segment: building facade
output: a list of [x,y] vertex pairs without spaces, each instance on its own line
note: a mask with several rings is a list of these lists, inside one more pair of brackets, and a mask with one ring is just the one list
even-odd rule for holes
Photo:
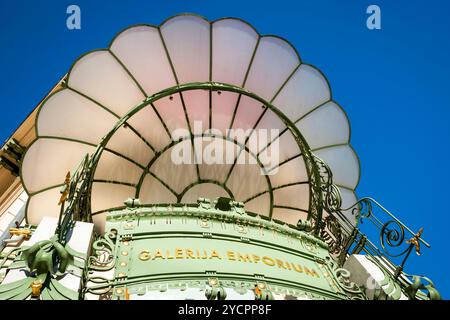
[[[281,37],[260,35],[251,25],[239,19],[227,18],[211,21],[195,15],[179,15],[168,19],[158,26],[137,25],[120,32],[106,49],[92,51],[79,58],[64,77],[26,119],[1,149],[0,176],[0,299],[120,299],[246,299],[250,300],[353,299],[441,299],[430,279],[405,273],[408,256],[430,246],[422,237],[422,229],[415,233],[371,197],[358,199],[355,192],[360,176],[359,159],[350,144],[350,126],[345,111],[333,100],[329,83],[317,68],[304,62],[291,44]],[[372,241],[357,227],[362,220],[378,229],[380,240]]]

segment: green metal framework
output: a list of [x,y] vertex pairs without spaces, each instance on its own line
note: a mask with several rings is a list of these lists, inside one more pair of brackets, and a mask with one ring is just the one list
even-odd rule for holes
[[[132,109],[117,122],[106,136],[102,140],[97,147],[95,152],[92,154],[89,167],[87,194],[91,194],[92,184],[99,180],[94,180],[95,171],[102,154],[104,150],[107,150],[107,144],[117,130],[123,126],[127,126],[127,122],[131,117],[144,108],[163,98],[184,92],[190,90],[207,90],[211,92],[216,92],[227,91],[236,93],[240,95],[244,95],[256,100],[276,114],[292,134],[299,147],[301,154],[305,161],[309,181],[300,183],[309,183],[310,187],[310,200],[308,214],[308,219],[314,222],[315,229],[315,234],[319,234],[320,230],[320,223],[315,222],[321,221],[323,200],[321,191],[319,168],[307,143],[294,123],[289,119],[277,108],[267,101],[257,95],[239,87],[234,86],[227,84],[211,82],[193,83],[176,86],[162,91],[147,98],[144,102]],[[181,141],[173,141],[167,147],[155,156],[144,170],[136,189],[136,196],[138,196],[141,185],[146,174],[148,173],[151,166],[158,158],[162,153]],[[211,135],[211,137],[222,138],[232,142],[240,146],[242,150],[248,151],[257,161],[259,165],[263,168],[257,156],[248,150],[245,145],[226,137]],[[273,189],[268,177],[266,176],[271,202],[271,212],[273,207]],[[203,180],[199,179],[195,184],[210,182],[218,184],[226,190],[226,181],[222,183],[217,181]],[[173,190],[179,202],[183,194],[176,194]],[[190,139],[193,140],[196,136],[192,134],[190,137],[186,137],[184,140]],[[84,207],[85,212],[90,212],[90,207]],[[159,180],[163,184],[170,189],[163,181]]]
[[[174,288],[194,287],[208,289],[206,277],[216,279],[219,286],[246,292],[253,287],[255,283],[265,283],[268,290],[274,293],[286,292],[287,287],[293,294],[304,294],[315,299],[366,299],[359,287],[349,280],[349,273],[330,259],[327,244],[320,239],[305,232],[306,225],[301,230],[296,226],[287,226],[281,221],[272,221],[266,217],[244,212],[243,203],[227,200],[230,204],[228,208],[219,207],[220,198],[212,203],[206,199],[199,199],[198,204],[142,205],[127,201],[127,207],[111,211],[108,215],[108,225],[106,233],[95,242],[93,253],[89,261],[89,270],[100,272],[88,274],[86,280],[90,285],[85,288],[85,292],[97,295],[105,295],[112,294],[112,299],[124,299],[125,288],[133,293],[145,292],[147,284],[153,288],[162,288],[171,283],[176,283]],[[244,250],[259,250],[260,256],[273,250],[278,253],[292,255],[316,268],[320,276],[313,278],[304,277],[300,279],[294,276],[288,280],[289,273],[284,275],[260,274],[254,270],[249,272],[248,267],[231,271],[219,264],[207,267],[206,274],[202,262],[194,263],[188,274],[172,273],[170,268],[162,270],[152,266],[152,273],[148,273],[144,260],[136,257],[139,243],[160,242],[164,238],[166,243],[192,242],[199,243],[217,242],[212,246],[220,251],[231,247],[238,247]],[[114,269],[115,278],[104,278],[101,273]],[[286,238],[290,239],[291,246],[286,246]],[[218,298],[209,296],[206,289],[206,295],[208,299]],[[221,263],[227,263],[225,256]],[[134,265],[130,270],[127,265]],[[168,233],[162,233],[161,228]]]
[[[310,185],[309,196],[308,220],[313,221],[313,228],[316,235],[320,234],[323,209],[325,200],[320,182],[320,158],[318,164],[309,147],[296,126],[299,121],[332,100],[343,112],[348,123],[349,133],[348,141],[350,141],[351,132],[348,117],[344,110],[333,100],[331,87],[327,78],[321,71],[313,66],[302,61],[299,53],[289,41],[282,37],[270,34],[262,35],[250,23],[238,18],[225,17],[211,21],[197,14],[186,13],[173,16],[166,19],[160,25],[144,24],[138,24],[130,26],[118,33],[111,41],[107,49],[94,50],[80,56],[72,65],[63,84],[63,90],[70,90],[89,100],[117,118],[117,122],[109,134],[104,137],[98,146],[87,142],[72,139],[40,136],[36,125],[36,135],[41,138],[66,140],[89,145],[97,149],[93,156],[100,155],[93,162],[93,172],[104,149],[136,165],[144,171],[137,185],[114,181],[93,180],[93,174],[91,177],[89,193],[93,182],[101,182],[116,183],[136,187],[136,198],[146,173],[150,173],[149,169],[159,156],[154,147],[131,125],[126,122],[131,116],[149,104],[160,120],[166,132],[170,137],[170,132],[153,104],[159,99],[179,93],[190,136],[191,142],[195,138],[191,129],[187,111],[182,92],[188,90],[202,89],[209,91],[209,128],[211,128],[212,104],[212,91],[228,91],[238,93],[239,97],[234,108],[232,119],[228,127],[232,127],[240,104],[241,96],[245,95],[259,101],[266,107],[253,127],[253,131],[269,108],[282,120],[287,127],[263,149],[251,156],[257,159],[261,153],[284,134],[289,131],[297,142],[301,153],[279,164],[281,165],[300,156],[304,157],[309,181],[300,181],[294,184],[308,183]],[[120,117],[106,106],[70,86],[70,76],[74,66],[85,56],[96,51],[107,51],[126,72],[144,96],[148,97],[143,103],[131,110],[125,116]],[[164,90],[149,97],[147,93],[133,75],[111,49],[112,45],[117,37],[124,32],[138,26],[147,26],[157,29],[175,80],[176,86]],[[161,30],[162,26],[168,21],[179,16],[194,16],[201,19],[209,24],[210,40],[209,73],[209,82],[185,84],[181,84]],[[228,19],[237,20],[246,24],[256,33],[257,39],[241,86],[237,86],[212,82],[212,64],[213,49],[212,40],[213,36],[212,27],[214,23]],[[244,89],[260,42],[263,37],[271,37],[279,39],[287,43],[295,53],[299,62],[275,93],[271,100],[267,101]],[[318,105],[301,117],[292,121],[271,104],[284,87],[302,65],[311,66],[321,75],[326,82],[329,93],[329,99]],[[140,138],[156,155],[146,167],[142,166],[131,159],[106,147],[107,142],[115,132],[122,126],[126,126]],[[200,179],[198,164],[197,173],[198,180],[196,184],[208,182],[220,185],[227,193],[231,195],[226,186],[227,178],[224,182],[205,180]],[[273,189],[267,176],[266,177],[270,199],[270,217],[274,208],[273,197]],[[160,182],[180,200],[180,194],[176,194],[169,186],[156,176],[151,175]],[[237,141],[230,140],[241,147],[239,152],[248,151],[245,146],[249,138],[248,136],[242,147]],[[26,191],[30,196],[56,187],[62,187],[63,183],[33,193]],[[228,174],[229,177],[240,154],[238,154]],[[286,207],[280,207],[287,209],[305,211],[298,208]],[[355,192],[354,190],[340,185],[335,186]],[[255,195],[245,201],[249,201],[265,193]],[[173,142],[162,151],[166,150],[178,142]],[[347,145],[352,148],[348,142],[341,145]],[[44,104],[52,95],[42,102]],[[38,109],[37,119],[41,109]],[[90,214],[90,205],[87,210]],[[289,186],[284,185],[277,188]],[[216,137],[225,138],[229,141],[227,137]],[[359,174],[357,185],[360,178]]]
[[[79,190],[70,203],[66,212],[65,216],[76,214],[76,219],[91,221],[90,196],[94,179],[95,171],[102,154],[111,138],[120,127],[125,126],[130,118],[142,109],[160,99],[190,90],[207,90],[212,92],[225,91],[233,92],[256,99],[273,112],[281,119],[294,136],[305,160],[309,175],[310,197],[308,221],[311,232],[317,237],[323,238],[326,242],[331,253],[339,255],[341,264],[345,261],[346,255],[350,253],[358,253],[362,251],[373,256],[384,257],[390,256],[386,247],[398,247],[404,243],[405,235],[405,230],[411,235],[415,234],[385,209],[381,207],[384,211],[388,213],[391,219],[385,223],[377,219],[371,212],[371,204],[369,213],[364,214],[362,203],[368,203],[368,199],[363,199],[346,209],[341,208],[341,202],[339,190],[333,183],[331,170],[324,162],[313,154],[298,129],[281,111],[271,104],[258,96],[244,89],[226,84],[210,82],[204,83],[192,83],[174,87],[164,90],[148,98],[142,103],[131,110],[117,122],[110,132],[105,136],[97,147],[95,152],[83,161],[83,169],[81,175],[77,170],[74,182],[78,180],[79,188],[72,187],[73,190]],[[342,211],[353,209],[359,219],[368,218],[376,219],[380,231],[381,249],[371,242],[343,215]],[[399,276],[409,255],[413,248],[411,243],[406,249],[394,257],[403,256],[403,261],[398,265],[385,258],[388,268],[379,261],[379,266],[395,277]],[[195,184],[208,182],[218,184],[225,188],[225,184],[216,181],[199,179]],[[160,154],[175,144],[196,137],[190,136],[178,141],[173,141]],[[179,203],[183,194],[192,186],[188,186],[181,194],[176,194]],[[151,164],[153,159],[140,179],[141,183]],[[244,149],[245,145],[229,139]],[[394,223],[399,230],[391,229]],[[425,241],[419,238],[422,243],[429,246]],[[140,193],[138,188],[136,196]],[[231,190],[227,192],[232,196]],[[71,210],[72,206],[77,210]],[[328,214],[324,217],[323,212]],[[253,155],[257,160],[257,155]],[[271,187],[270,192],[274,191]],[[76,204],[72,204],[75,200]]]
[[[108,142],[119,128],[128,126],[127,121],[138,112],[149,105],[154,108],[153,103],[160,99],[191,90],[206,90],[212,92],[228,91],[247,96],[256,100],[273,112],[281,119],[295,139],[301,151],[301,155],[305,160],[309,181],[303,182],[309,184],[310,196],[308,215],[308,223],[313,234],[324,239],[329,247],[330,252],[340,256],[339,260],[343,263],[347,254],[363,251],[374,256],[385,256],[386,249],[384,241],[380,242],[382,250],[368,240],[342,212],[352,209],[358,218],[371,217],[371,213],[363,216],[360,212],[363,208],[360,200],[349,208],[341,209],[341,203],[340,192],[333,183],[331,170],[323,161],[314,155],[295,124],[273,105],[259,96],[239,87],[227,84],[212,82],[205,82],[180,85],[166,89],[149,97],[118,120],[114,126],[96,147],[95,152],[84,160],[72,179],[79,187],[71,186],[72,194],[66,209],[61,209],[62,218],[60,232],[65,234],[70,227],[70,221],[77,220],[92,221],[92,214],[100,213],[91,213],[90,198],[93,182],[101,182],[94,179],[96,168],[104,150],[113,151],[107,148]],[[395,223],[402,230],[394,231],[388,227],[393,223],[389,221],[385,224],[381,224],[381,240],[387,235],[387,246],[393,246],[393,240],[396,240],[395,247],[403,243],[405,227],[410,234],[414,235],[411,230],[401,223]],[[144,171],[137,187],[136,196],[138,196],[140,186],[146,173],[150,173],[149,168],[162,153],[178,143],[189,139],[193,140],[197,136],[191,135],[178,141],[173,141],[154,157],[147,167],[140,166]],[[406,257],[400,265],[389,262],[388,272],[397,277],[402,270],[408,256],[412,249],[412,244],[401,255]],[[225,184],[217,181],[199,179],[193,184],[188,186],[179,195],[172,191],[180,202],[185,192],[194,185],[202,183],[214,183],[223,187],[232,198],[232,193],[227,189]],[[258,162],[262,166],[258,159],[258,155],[252,153],[242,144],[228,137],[209,135],[211,137],[221,138],[234,143],[250,153]],[[277,188],[272,188],[270,181],[266,176],[271,197],[271,207],[273,207],[273,191]],[[159,179],[160,182],[170,190],[169,186]],[[386,268],[383,264],[379,263],[381,268]],[[61,233],[61,240],[64,241],[64,237]],[[106,181],[112,183],[121,183],[113,181]],[[327,212],[326,218],[322,215]],[[402,237],[398,241],[400,233]],[[253,198],[261,195],[257,194]]]
[[[333,184],[331,171],[327,165],[312,153],[320,149],[311,150],[296,124],[302,119],[328,102],[332,101],[331,88],[326,77],[322,75],[327,82],[330,93],[330,99],[314,108],[300,118],[293,121],[288,118],[277,108],[272,103],[276,96],[303,63],[294,47],[292,46],[298,57],[299,63],[282,85],[272,99],[268,101],[243,88],[246,83],[260,40],[262,36],[251,26],[259,36],[241,87],[212,81],[212,33],[210,30],[210,55],[209,82],[180,84],[160,29],[164,22],[160,26],[144,25],[143,26],[157,27],[177,85],[149,96],[130,72],[110,49],[106,49],[125,70],[146,98],[143,102],[132,109],[121,118],[108,108],[65,83],[63,90],[71,90],[96,104],[117,118],[117,122],[97,146],[79,140],[65,139],[70,141],[87,144],[96,148],[94,153],[85,157],[80,166],[72,176],[70,183],[52,186],[34,193],[27,192],[31,195],[61,186],[64,193],[68,188],[68,201],[61,206],[60,222],[57,231],[59,243],[65,244],[67,235],[75,220],[92,221],[92,216],[90,198],[93,182],[122,183],[115,181],[103,181],[94,179],[96,169],[103,152],[107,150],[139,166],[143,171],[138,185],[126,184],[137,188],[135,197],[138,197],[145,175],[150,172],[151,165],[166,151],[178,143],[200,137],[193,135],[182,93],[191,90],[204,90],[209,92],[209,129],[212,125],[212,94],[224,91],[232,92],[239,95],[229,128],[233,125],[241,96],[246,96],[260,102],[264,109],[252,130],[254,130],[265,113],[270,110],[283,122],[286,127],[277,138],[289,131],[294,138],[301,152],[295,157],[303,156],[309,181],[300,182],[309,184],[309,195],[308,222],[299,222],[298,227],[312,233],[314,237],[323,239],[331,253],[336,255],[341,266],[349,254],[363,252],[372,257],[375,263],[395,279],[399,279],[403,287],[410,287],[402,270],[415,245],[410,242],[406,249],[395,255],[389,254],[388,247],[398,247],[405,243],[406,233],[416,237],[413,232],[373,199],[365,198],[345,209],[341,208],[342,203],[338,187],[346,188]],[[165,128],[166,133],[170,136],[170,132],[154,106],[156,101],[179,93],[190,135],[178,141],[173,141],[159,152],[127,122],[134,115],[147,106],[151,106]],[[107,148],[107,144],[116,132],[124,125],[132,131],[155,153],[155,157],[145,167],[119,153]],[[363,234],[342,212],[352,209],[359,220],[368,219],[380,230],[380,249]],[[192,186],[202,183],[212,183],[220,185],[232,199],[234,194],[226,187],[226,182],[200,179],[197,164],[197,181],[187,187],[180,193],[175,193],[162,179],[157,179],[172,192],[180,203],[184,195]],[[251,153],[246,146],[248,139],[242,144],[228,137],[213,135],[201,135],[201,137],[221,138],[234,143],[254,157],[262,169],[258,157],[274,140],[256,154]],[[390,217],[387,223],[379,219],[372,213],[372,202]],[[273,188],[268,177],[266,176],[270,198],[270,214],[273,209]],[[388,257],[398,257],[402,259],[400,264],[394,263]],[[39,136],[36,125],[36,133],[39,138],[64,139],[60,138]],[[430,247],[419,235],[416,240]],[[67,77],[69,79],[72,68],[84,55],[72,65]],[[258,194],[245,201],[248,201],[262,195]],[[211,25],[220,19],[211,22],[201,17]],[[423,288],[417,282],[414,288]]]

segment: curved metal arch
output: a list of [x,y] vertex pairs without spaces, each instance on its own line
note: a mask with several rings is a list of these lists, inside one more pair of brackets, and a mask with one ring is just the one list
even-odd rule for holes
[[245,24],[253,30],[258,37],[258,38],[269,37],[277,38],[285,42],[292,48],[299,60],[300,64],[303,64],[300,54],[294,45],[290,41],[283,37],[278,35],[272,34],[263,34],[259,32],[252,24],[238,17],[228,16],[220,18],[214,20],[210,20],[203,16],[195,13],[185,12],[187,13],[182,13],[176,14],[165,19],[159,24],[137,23],[124,28],[115,35],[109,43],[108,48],[110,49],[115,40],[122,34],[130,29],[137,27],[149,27],[154,28],[159,30],[168,22],[173,19],[180,17],[189,17],[189,16],[198,18],[209,24],[211,28],[217,22],[225,20],[234,20],[239,21]]
[[[241,86],[244,87],[246,80],[261,39],[265,37],[273,37],[285,42],[295,53],[298,59],[298,64],[291,73],[278,91],[282,89],[284,85],[298,69],[302,65],[307,65],[317,70],[326,81],[330,96],[329,101],[333,101],[333,93],[328,79],[321,70],[314,66],[303,61],[299,53],[293,44],[284,38],[276,35],[259,33],[257,29],[250,23],[242,19],[234,17],[225,17],[214,20],[209,20],[201,15],[190,13],[182,13],[171,16],[163,21],[159,25],[142,23],[129,26],[116,34],[110,42],[107,49],[124,69],[135,83],[142,93],[146,95],[144,91],[134,77],[114,54],[111,50],[111,48],[115,40],[124,32],[138,26],[144,26],[154,28],[158,31],[172,70],[173,74],[175,78],[176,86],[182,86],[179,82],[167,48],[165,44],[165,40],[161,33],[161,29],[165,23],[179,16],[194,16],[205,21],[210,27],[210,41],[212,40],[212,28],[215,22],[219,22],[223,20],[234,20],[242,22],[248,26],[257,34],[258,38],[245,77],[244,82]],[[99,50],[94,50],[81,56],[73,63],[68,72],[67,79],[69,80],[72,69],[81,58],[90,53]],[[233,121],[239,103],[239,99],[233,113]],[[313,195],[310,191],[310,204],[313,200]],[[358,170],[358,185],[360,178],[361,172]],[[321,210],[317,210],[317,215],[321,217]],[[360,165],[360,160],[357,154],[355,152],[355,155]],[[320,203],[321,197],[318,199],[314,199],[314,201]],[[210,67],[210,74],[209,81],[212,81],[211,76],[211,65]],[[316,192],[320,192],[320,188],[316,188]],[[347,114],[344,112],[348,122],[349,122]],[[212,42],[210,42],[210,50],[212,48]],[[351,147],[349,135],[349,140],[348,145]],[[319,225],[316,229],[318,234]],[[350,191],[355,193],[355,189]],[[272,102],[274,97],[269,101]],[[348,129],[351,130],[350,124]],[[210,53],[211,56],[212,51]]]
[[182,203],[181,202],[182,199],[189,190],[198,185],[205,184],[213,184],[221,187],[229,196],[229,197],[234,198],[232,191],[222,183],[216,180],[208,179],[201,179],[191,184],[190,184],[184,188],[184,189],[179,195],[178,203]]
[[[240,147],[240,151],[244,150],[245,151],[254,158],[261,169],[264,170],[264,167],[256,154],[253,153],[246,145],[241,143],[226,136],[220,136],[213,134],[203,134],[199,135],[191,135],[170,143],[151,159],[149,163],[145,168],[137,185],[136,186],[136,191],[135,196],[138,197],[140,193],[141,188],[146,175],[151,174],[150,170],[153,165],[163,153],[169,150],[173,147],[179,143],[190,140],[198,138],[202,138],[206,137],[220,139],[233,143]],[[273,188],[270,180],[266,175],[266,180],[268,188],[270,195],[271,205],[270,216],[272,215],[273,197]],[[218,183],[230,196],[232,193],[226,186],[226,180],[222,183]],[[190,185],[193,185],[204,183],[207,179],[201,179],[199,176],[196,182]],[[184,190],[181,194],[175,193],[174,194],[177,198],[179,202],[184,192]]]
[[[92,154],[88,180],[87,193],[91,194],[95,171],[102,154],[105,149],[107,144],[117,130],[128,122],[130,118],[142,109],[158,100],[176,93],[181,93],[185,91],[194,90],[225,91],[232,92],[249,97],[258,101],[276,114],[292,134],[305,160],[305,165],[310,184],[310,197],[308,213],[308,220],[314,219],[316,220],[314,233],[318,234],[320,232],[322,212],[322,198],[319,168],[310,149],[308,144],[294,123],[277,108],[269,102],[255,94],[243,88],[228,84],[213,82],[197,82],[193,83],[184,84],[165,89],[149,97],[142,103],[131,109],[128,113],[121,117],[107,135],[104,136],[97,147],[96,151]],[[91,208],[85,208],[87,213],[91,214]],[[312,216],[314,212],[317,216]],[[315,197],[314,202],[312,195]]]

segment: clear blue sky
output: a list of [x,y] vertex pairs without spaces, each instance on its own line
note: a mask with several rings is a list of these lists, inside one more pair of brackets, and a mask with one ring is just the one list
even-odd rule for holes
[[[275,34],[287,38],[298,49],[303,60],[316,66],[324,72],[330,81],[334,98],[347,111],[352,127],[352,143],[361,160],[362,172],[358,196],[373,196],[415,230],[424,227],[423,237],[431,243],[432,250],[423,249],[423,255],[410,260],[408,271],[429,276],[446,299],[450,297],[450,277],[446,268],[450,263],[448,242],[449,210],[447,204],[449,197],[447,160],[450,156],[449,143],[450,134],[448,97],[450,66],[449,53],[450,20],[448,16],[450,2],[443,0],[411,1],[401,0],[391,1],[339,0],[253,1],[233,0],[221,1],[199,0],[103,1],[22,1],[0,0],[1,49],[0,54],[0,103],[1,112],[0,141],[4,141],[52,87],[67,71],[77,57],[89,50],[106,47],[117,32],[131,24],[142,23],[158,24],[168,17],[178,13],[189,12],[200,14],[211,20],[228,16],[239,17],[251,23],[262,34]],[[372,32],[366,28],[366,8],[371,4],[380,5],[382,14],[382,30]],[[66,7],[71,4],[80,5],[82,13],[82,30],[71,31],[66,28]]]

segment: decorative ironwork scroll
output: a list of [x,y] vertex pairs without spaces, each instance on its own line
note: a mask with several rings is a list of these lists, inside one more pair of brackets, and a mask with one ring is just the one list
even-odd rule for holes
[[[316,204],[312,207],[324,209],[323,219],[314,221],[316,228],[319,224],[320,235],[329,247],[329,252],[337,257],[340,265],[344,263],[348,255],[363,252],[370,257],[380,268],[394,279],[397,279],[403,288],[424,288],[423,284],[419,286],[415,279],[415,286],[411,287],[411,283],[402,272],[408,258],[413,250],[420,256],[420,244],[431,247],[426,241],[422,239],[423,227],[416,234],[379,203],[371,198],[362,198],[348,208],[342,208],[342,199],[338,188],[333,184],[332,173],[328,165],[321,159],[314,155],[314,161],[317,166],[320,182],[321,203],[317,194],[312,194],[312,200]],[[379,231],[379,242],[378,246],[368,239],[366,235],[361,232],[360,228],[355,226],[342,212],[351,210],[357,221],[361,224],[369,220]],[[430,295],[437,298],[436,291],[433,285],[429,285],[426,289],[430,288]],[[387,218],[379,218],[381,214],[374,215],[374,207]],[[411,293],[416,289],[410,289]],[[346,273],[339,273],[340,276]]]
[[101,271],[107,271],[112,269],[115,265],[116,256],[115,253],[115,248],[116,234],[110,231],[105,234],[97,239],[94,243],[92,247],[93,251],[93,255],[89,257],[89,263],[88,267],[90,270]]
[[420,297],[419,290],[423,290],[427,292],[427,298],[431,300],[441,300],[441,297],[439,293],[435,288],[434,284],[429,278],[421,276],[414,275],[408,277],[412,278],[412,283],[406,287],[405,292],[410,299],[417,299],[418,295]]
[[[309,179],[310,197],[307,226],[303,221],[300,225],[303,229],[311,232],[314,236],[324,239],[329,248],[330,253],[342,264],[348,254],[357,253],[363,251],[367,254],[377,257],[379,266],[393,274],[394,278],[399,277],[410,254],[414,248],[419,255],[420,244],[430,247],[421,237],[422,231],[414,233],[377,202],[370,198],[362,198],[349,208],[343,209],[341,195],[338,187],[333,184],[333,176],[330,167],[321,159],[313,154],[296,126],[282,113],[268,102],[242,88],[220,83],[207,82],[203,83],[192,83],[169,88],[149,97],[142,103],[131,110],[118,121],[111,130],[101,141],[92,155],[86,155],[72,176],[68,175],[61,191],[62,196],[60,200],[61,210],[57,231],[59,242],[65,246],[67,233],[71,228],[74,221],[91,221],[90,195],[92,188],[95,171],[101,156],[108,142],[114,134],[118,130],[135,114],[144,107],[162,98],[184,91],[202,89],[228,91],[248,96],[259,101],[269,108],[283,121],[294,136],[305,160],[306,168]],[[108,233],[94,244],[95,255],[89,261],[91,269],[102,271],[110,269],[114,264],[114,235]],[[342,212],[352,210],[359,223],[370,220],[379,230],[380,238],[378,247],[369,240]],[[382,222],[373,212],[374,206],[389,216],[387,222]],[[393,263],[392,258],[402,259],[400,263]]]
[[[388,261],[390,266],[394,269],[393,273],[394,277],[398,277],[402,271],[407,260],[411,252],[415,249],[418,254],[420,253],[420,243],[429,248],[430,246],[426,241],[421,238],[423,228],[420,229],[418,233],[415,233],[399,220],[390,212],[375,200],[371,198],[362,198],[349,209],[353,208],[355,214],[359,220],[360,224],[364,224],[365,221],[369,221],[379,232],[379,246],[364,238],[364,245],[357,245],[357,240],[353,245],[353,249],[348,248],[353,254],[362,250],[375,256],[382,257]],[[361,235],[358,234],[357,238],[362,241],[362,233],[358,230]],[[378,209],[376,215],[374,208]],[[379,218],[384,215],[385,219]]]
[[[321,203],[314,206],[323,210],[322,220],[316,222],[319,226],[319,235],[322,237],[329,247],[330,253],[337,255],[344,251],[347,240],[353,226],[341,212],[342,200],[339,189],[333,183],[332,172],[328,165],[320,158],[314,155],[314,160],[318,171],[320,182],[320,199],[317,195],[313,196],[315,201],[319,201],[321,198]],[[348,225],[347,228],[342,224],[343,220]]]

